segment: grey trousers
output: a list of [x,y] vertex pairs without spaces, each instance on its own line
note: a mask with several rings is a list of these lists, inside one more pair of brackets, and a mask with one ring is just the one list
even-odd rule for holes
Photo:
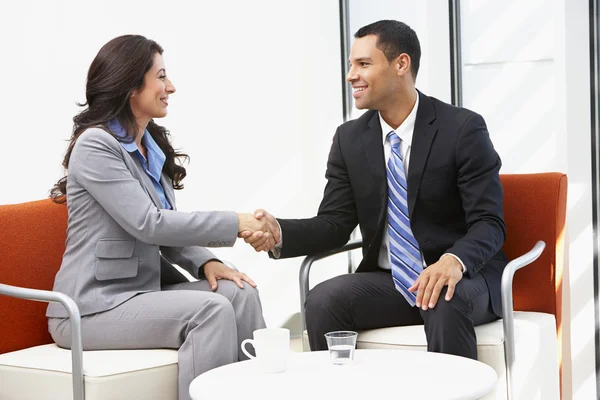
[[[179,383],[179,400],[190,400],[189,385],[195,377],[211,369],[248,358],[240,351],[240,343],[247,338],[252,338],[253,331],[265,327],[258,291],[244,282],[244,289],[240,289],[233,281],[219,280],[217,292],[212,292],[207,280],[164,286],[162,291],[139,294],[111,310],[82,317],[82,338],[84,350],[167,348],[178,349]],[[70,348],[70,324],[68,318],[49,318],[49,332],[59,347]]]

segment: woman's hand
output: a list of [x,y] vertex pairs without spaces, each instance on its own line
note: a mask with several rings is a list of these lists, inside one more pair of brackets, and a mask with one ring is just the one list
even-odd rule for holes
[[220,262],[215,260],[211,260],[204,264],[203,270],[213,292],[217,289],[218,285],[217,281],[221,279],[225,279],[233,281],[241,288],[244,288],[242,280],[246,282],[254,288],[257,286],[253,280],[243,273],[230,268]]
[[266,221],[267,228],[271,235],[267,235],[260,232],[243,231],[238,235],[245,239],[245,242],[250,244],[257,252],[264,251],[271,251],[281,240],[281,234],[279,224],[274,216],[263,209],[259,209],[255,211],[254,216],[258,220],[262,220]]
[[252,214],[244,213],[238,213],[238,237],[242,237],[239,234],[242,232],[249,231],[253,233],[259,231],[265,233],[269,232],[268,229],[267,221],[258,219]]
[[[238,214],[238,237],[245,239],[247,243],[252,243],[252,244],[256,251],[267,250],[273,249],[280,239],[280,235],[277,222],[276,222],[275,218],[269,215],[270,218],[263,218],[267,211],[262,210],[256,210],[255,215],[249,214]],[[258,243],[253,243],[258,240]]]

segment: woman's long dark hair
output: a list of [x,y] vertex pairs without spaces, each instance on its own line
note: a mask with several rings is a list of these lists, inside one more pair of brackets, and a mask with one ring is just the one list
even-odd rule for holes
[[[70,157],[77,139],[88,128],[100,126],[121,141],[130,141],[130,139],[117,136],[111,132],[107,125],[109,121],[116,118],[133,139],[138,133],[137,124],[130,106],[130,96],[134,90],[142,88],[145,74],[152,67],[155,54],[163,54],[163,48],[154,41],[139,35],[124,35],[111,40],[102,47],[90,66],[88,73],[86,87],[86,102],[78,105],[88,107],[73,118],[74,124],[73,131],[63,163],[64,169],[68,170]],[[181,181],[187,174],[182,162],[189,159],[187,154],[176,152],[171,144],[169,131],[151,120],[146,128],[166,157],[163,170],[172,181],[173,189],[183,189]],[[67,176],[63,176],[50,191],[50,196],[56,203],[64,203],[66,199]]]

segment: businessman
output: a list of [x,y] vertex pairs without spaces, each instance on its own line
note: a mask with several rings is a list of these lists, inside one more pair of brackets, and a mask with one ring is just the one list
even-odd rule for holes
[[477,350],[474,326],[497,319],[501,313],[500,281],[507,260],[501,249],[506,235],[503,217],[503,196],[499,173],[501,161],[492,144],[483,118],[474,112],[449,105],[416,90],[415,85],[420,59],[420,45],[415,32],[403,22],[384,20],[363,27],[356,33],[349,60],[350,69],[346,80],[352,84],[356,108],[369,110],[359,118],[340,125],[333,138],[326,171],[327,185],[316,217],[305,219],[276,219],[264,210],[257,210],[257,216],[267,219],[275,234],[269,236],[245,231],[242,235],[257,251],[270,250],[273,258],[285,258],[318,253],[337,248],[345,244],[358,223],[363,237],[363,258],[355,274],[347,274],[325,281],[311,290],[306,301],[307,328],[312,351],[327,349],[324,333],[337,330],[358,330],[407,325],[424,324],[429,350],[477,359]]

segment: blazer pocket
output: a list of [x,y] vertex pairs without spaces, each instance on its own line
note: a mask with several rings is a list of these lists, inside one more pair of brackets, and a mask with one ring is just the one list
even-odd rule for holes
[[135,247],[135,240],[125,239],[102,239],[97,242],[95,253],[96,258],[95,267],[95,276],[97,280],[108,280],[130,278],[137,276],[138,272],[138,255],[133,255]]

